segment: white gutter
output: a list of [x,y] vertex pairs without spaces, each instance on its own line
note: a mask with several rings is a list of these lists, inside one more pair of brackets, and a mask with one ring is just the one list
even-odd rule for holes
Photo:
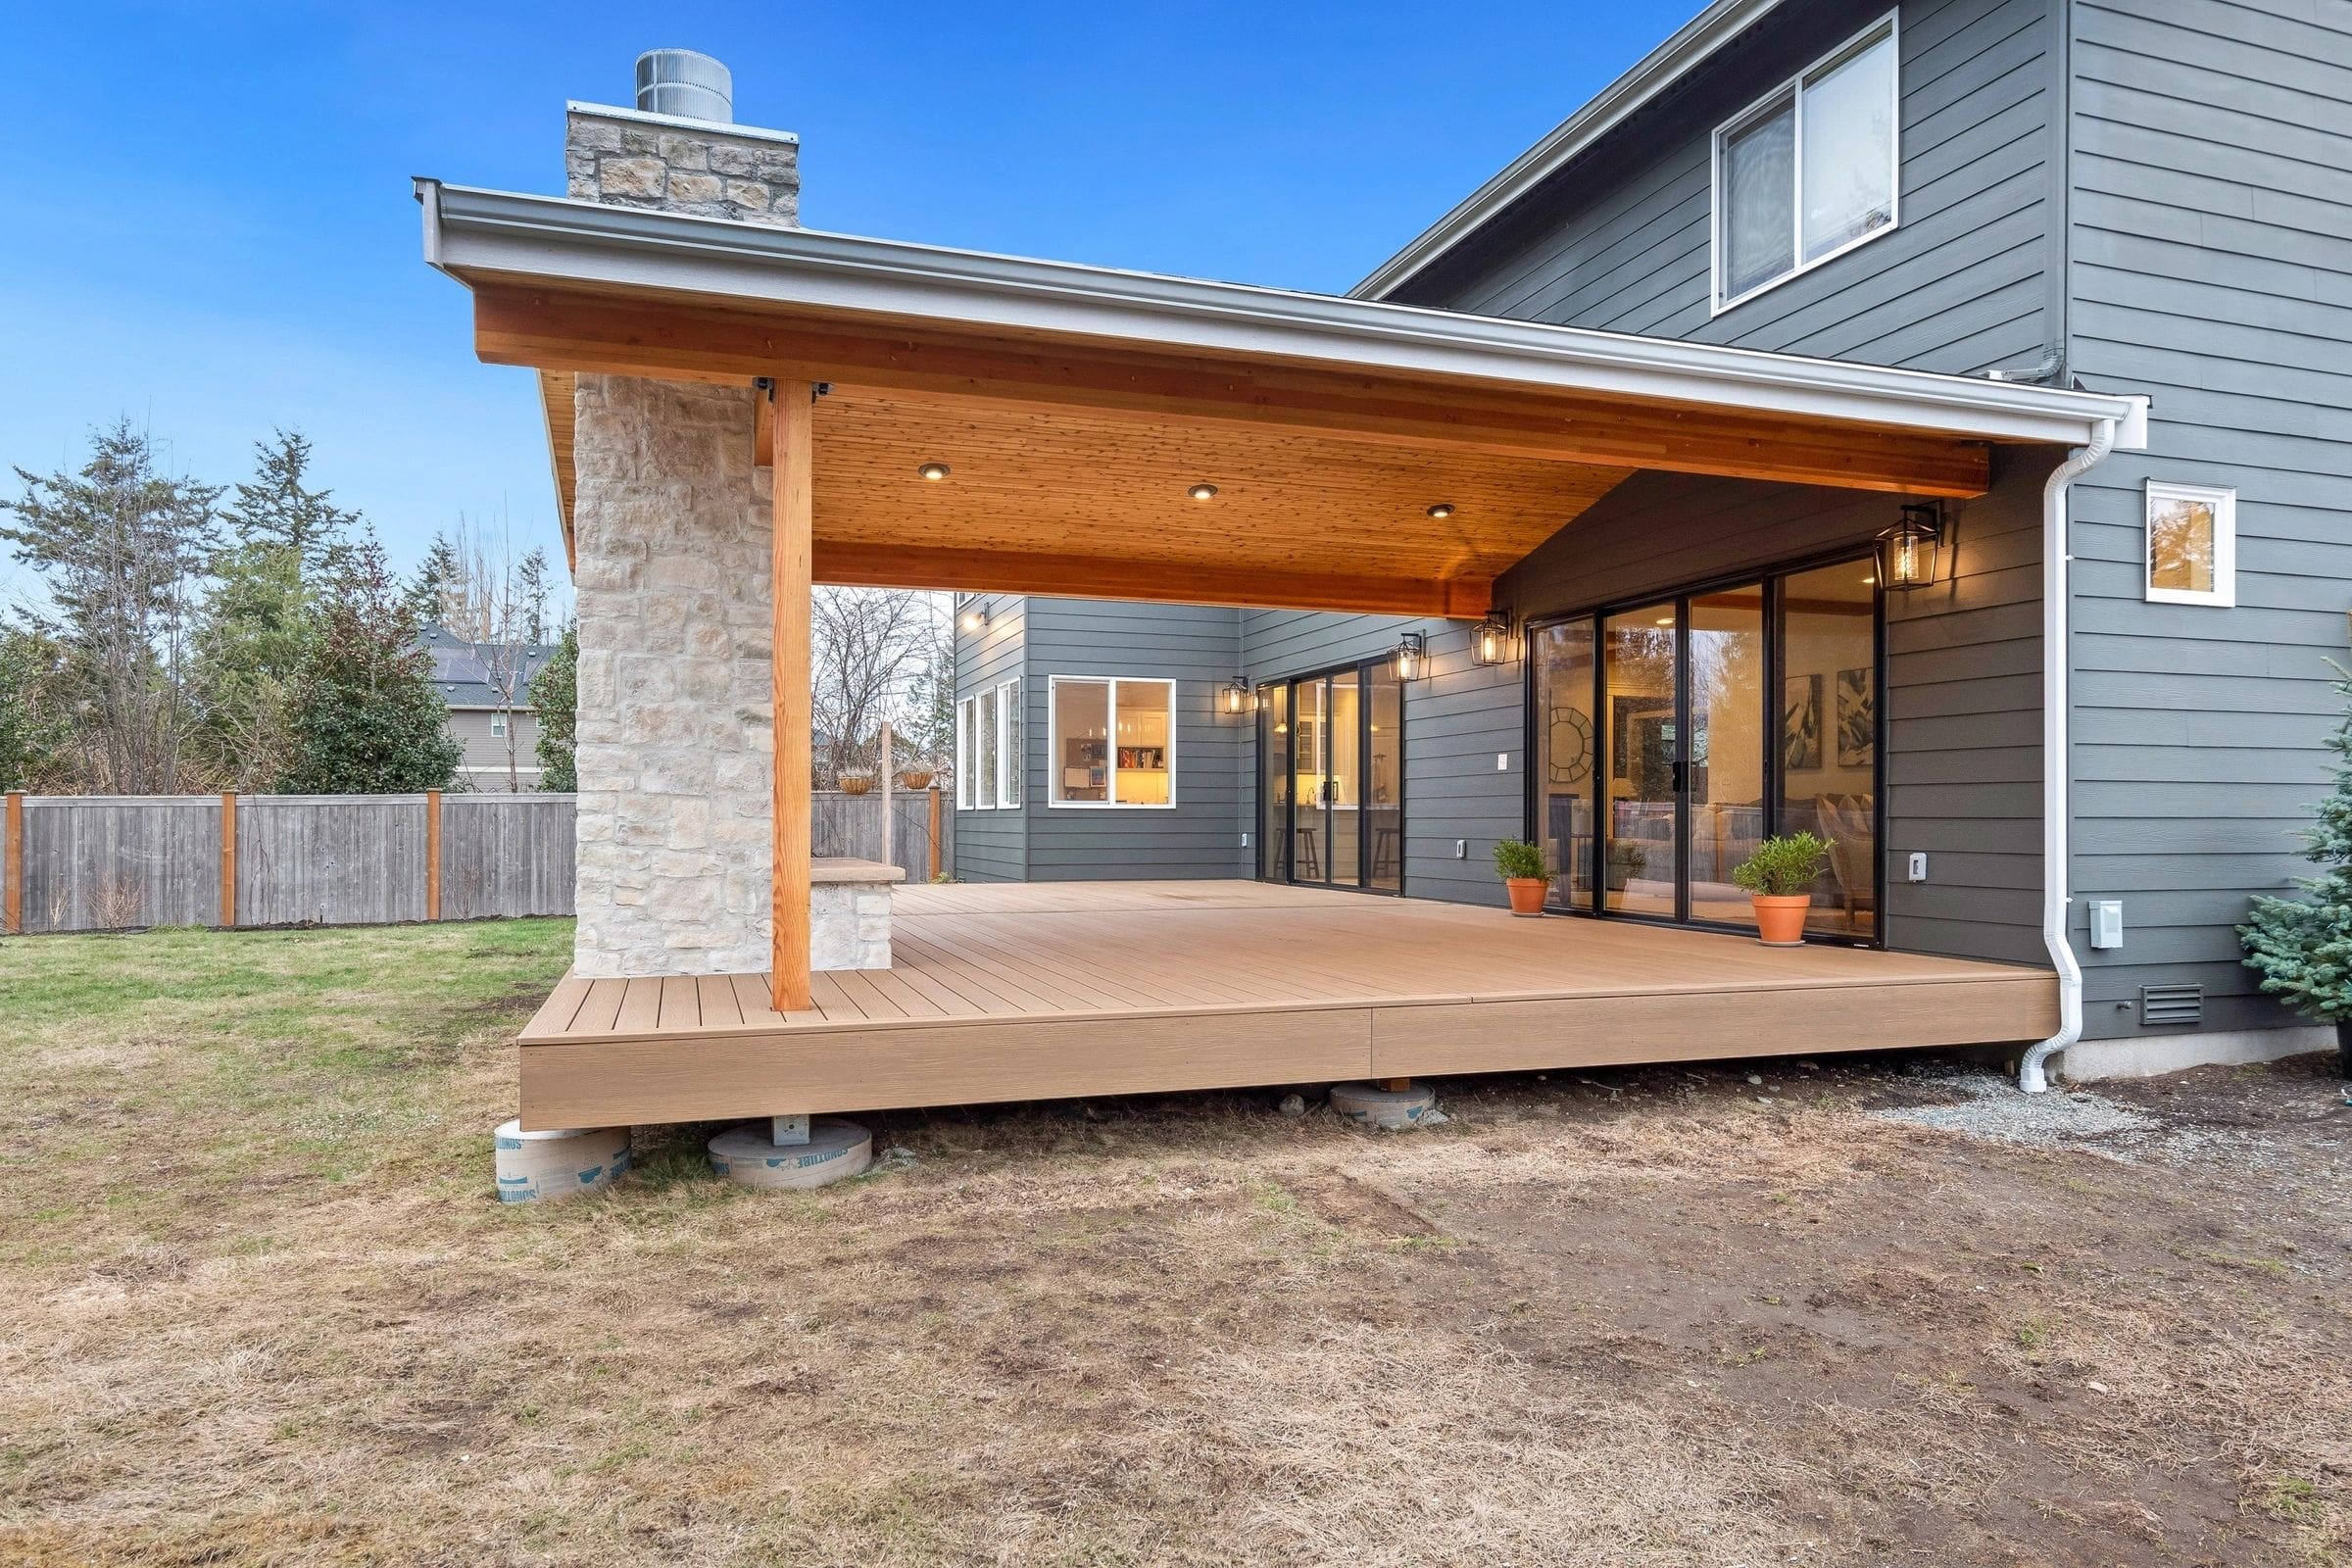
[[2071,483],[2122,445],[2136,449],[2146,445],[2147,399],[2133,396],[2132,413],[2123,420],[2102,421],[2087,445],[2075,451],[2046,478],[2043,495],[2043,868],[2042,938],[2059,982],[2060,1021],[2059,1032],[2029,1049],[2019,1067],[2018,1088],[2031,1095],[2047,1091],[2046,1060],[2081,1039],[2083,1019],[2082,973],[2070,940],[2071,873]]
[[2080,445],[2101,419],[2122,419],[2130,406],[2119,397],[1299,292],[621,208],[581,201],[449,186],[419,179],[427,262],[467,283],[512,279],[541,286],[696,296],[725,305],[766,305],[918,319],[966,329],[1086,336],[1158,350],[1274,357],[1362,371],[1455,377],[1512,386],[1712,405],[1748,414],[1863,422],[1966,439]]
[[[1558,170],[1592,146],[1781,4],[1784,0],[1717,0],[1357,284],[1349,293],[1358,298],[1378,298],[1401,286]],[[1573,25],[1573,12],[1563,12],[1561,25]]]

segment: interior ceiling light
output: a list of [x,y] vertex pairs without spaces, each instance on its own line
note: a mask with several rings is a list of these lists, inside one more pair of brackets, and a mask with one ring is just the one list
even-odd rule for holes
[[1426,510],[1426,514],[1433,519],[1444,520],[1450,517],[1455,510],[1454,505],[1446,501],[1430,505]]
[[952,471],[948,464],[933,461],[921,464],[917,470],[920,477],[927,481],[940,481],[948,477]]
[[1217,486],[1202,482],[1191,485],[1187,491],[1189,498],[1199,502],[1205,502],[1213,499],[1218,493]]

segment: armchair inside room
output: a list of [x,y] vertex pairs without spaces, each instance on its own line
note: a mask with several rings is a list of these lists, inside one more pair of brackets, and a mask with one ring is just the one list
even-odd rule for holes
[[1862,910],[1875,910],[1877,839],[1872,803],[1865,797],[1823,795],[1813,801],[1819,824],[1815,831],[1831,842],[1830,871],[1849,923]]

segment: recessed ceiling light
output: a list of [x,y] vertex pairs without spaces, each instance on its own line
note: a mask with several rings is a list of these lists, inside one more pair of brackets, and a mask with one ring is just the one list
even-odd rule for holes
[[1191,485],[1187,491],[1188,496],[1195,501],[1203,502],[1211,500],[1219,493],[1215,485],[1203,482]]
[[917,470],[919,476],[926,481],[940,481],[948,477],[952,470],[947,464],[934,461],[921,464]]
[[1455,509],[1451,503],[1442,502],[1429,506],[1426,510],[1426,514],[1433,519],[1442,520],[1448,518],[1453,514]]

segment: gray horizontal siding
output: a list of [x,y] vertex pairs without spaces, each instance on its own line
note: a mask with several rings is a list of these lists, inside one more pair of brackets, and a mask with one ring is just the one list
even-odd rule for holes
[[[2296,834],[2330,782],[2324,743],[2341,710],[2327,660],[2344,658],[2352,567],[2352,11],[2342,6],[2146,0],[2076,8],[2072,361],[2088,384],[2152,395],[2151,449],[2113,457],[2076,488],[2076,885],[2080,903],[2112,896],[2125,903],[2125,946],[2095,953],[2077,935],[2086,973],[2086,1032],[2095,1037],[2136,1032],[2139,986],[2189,981],[2207,987],[2206,1028],[2259,1027],[2291,1021],[2254,989],[2233,934],[2253,895],[2287,892],[2301,870]],[[2238,492],[2237,609],[2146,604],[2143,596],[2143,482],[2150,477],[2231,486]]]
[[[988,612],[989,623],[975,633],[956,632],[957,701],[1022,675],[1028,600],[1018,595],[982,595],[957,610],[980,607]],[[956,879],[968,881],[1021,881],[1027,876],[1025,813],[1016,809],[958,809],[954,812],[953,862]],[[1023,681],[1024,704],[1030,701],[1029,682]],[[959,796],[950,795],[950,806]]]
[[1790,4],[1674,91],[1396,297],[1477,313],[1966,373],[2037,359],[2050,328],[2055,71],[2048,0],[1908,0],[1899,6],[1902,102],[1898,225],[1852,252],[1713,317],[1710,313],[1710,164],[1713,127],[1881,14],[1875,6]]
[[[1230,608],[1037,598],[1028,601],[1025,644],[1027,876],[1032,880],[1182,879],[1247,876],[1252,857],[1242,841],[1250,817],[1254,727],[1247,716],[1225,716],[1218,710],[1218,694],[1240,669],[1239,612]],[[1059,808],[1051,804],[1050,682],[1055,675],[1169,679],[1175,682],[1173,807],[1166,808]]]

